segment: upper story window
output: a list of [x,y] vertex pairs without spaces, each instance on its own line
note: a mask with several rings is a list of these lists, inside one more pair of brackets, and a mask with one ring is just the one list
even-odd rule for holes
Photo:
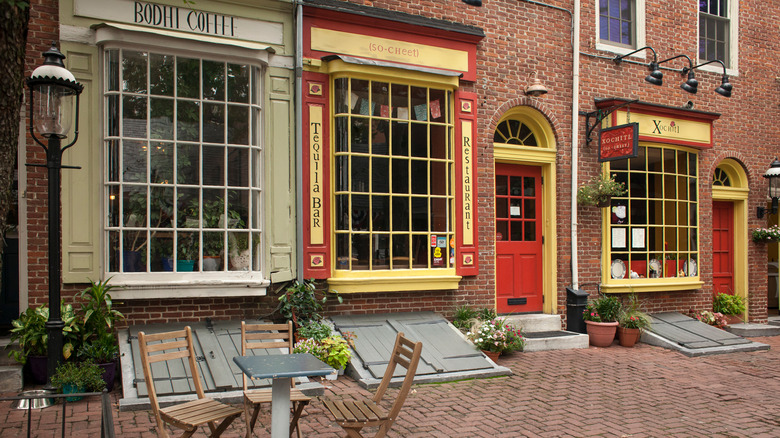
[[610,171],[617,181],[625,183],[628,190],[627,196],[612,199],[609,215],[609,274],[612,279],[638,279],[672,277],[698,277],[698,190],[697,157],[696,152],[665,146],[640,146],[637,158],[610,162]]
[[632,48],[636,47],[636,9],[634,0],[599,0],[599,39],[603,42]]
[[384,271],[418,269],[431,270],[454,268],[453,180],[454,176],[452,102],[452,91],[398,82],[343,77],[334,79],[334,200],[335,268],[341,271]]
[[104,108],[106,224],[105,254],[109,273],[147,273],[147,278],[163,281],[190,278],[228,278],[233,275],[246,279],[261,278],[261,196],[260,99],[259,68],[245,63],[128,49],[110,49],[105,52]]
[[736,29],[731,29],[732,22],[736,23],[736,13],[737,1],[730,5],[728,0],[699,0],[699,50],[698,57],[700,61],[708,61],[717,59],[723,61],[727,68],[733,67],[731,60],[732,56],[732,37]]

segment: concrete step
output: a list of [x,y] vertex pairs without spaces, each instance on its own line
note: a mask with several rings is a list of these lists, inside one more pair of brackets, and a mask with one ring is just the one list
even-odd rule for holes
[[736,335],[744,337],[780,336],[780,323],[777,325],[771,325],[771,321],[769,324],[761,324],[747,323],[733,324],[726,327],[726,330]]
[[770,316],[768,319],[768,324],[771,325],[776,326],[780,326],[780,316]]
[[19,393],[23,387],[22,365],[12,365],[10,366],[0,366],[0,394],[7,393]]
[[505,318],[513,324],[521,328],[525,333],[559,331],[562,327],[561,318],[559,315],[539,314],[520,314],[516,315],[510,315]]
[[508,321],[522,329],[526,337],[526,345],[524,349],[525,352],[556,350],[577,349],[588,348],[588,336],[586,335],[562,330],[561,318],[559,315],[539,314],[520,314],[507,316]]
[[14,359],[9,356],[11,349],[20,349],[17,342],[11,343],[10,338],[9,336],[0,337],[0,366],[11,366],[19,364]]

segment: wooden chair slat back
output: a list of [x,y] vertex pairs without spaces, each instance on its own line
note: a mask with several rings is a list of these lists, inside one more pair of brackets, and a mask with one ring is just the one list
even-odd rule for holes
[[[241,322],[241,352],[242,356],[247,355],[247,350],[260,349],[267,349],[278,348],[285,349],[287,353],[291,353],[293,349],[293,328],[291,320],[284,324],[248,324],[244,321]],[[248,380],[246,374],[243,374],[243,390],[247,392]],[[292,387],[294,387],[294,379],[292,379]],[[252,341],[261,341],[259,342],[250,342]]]
[[373,398],[372,398],[375,403],[379,404],[389,386],[397,365],[406,368],[406,373],[400,389],[392,406],[388,413],[392,422],[400,411],[411,388],[422,351],[422,342],[412,342],[406,338],[401,331],[397,335],[392,355],[382,380]]

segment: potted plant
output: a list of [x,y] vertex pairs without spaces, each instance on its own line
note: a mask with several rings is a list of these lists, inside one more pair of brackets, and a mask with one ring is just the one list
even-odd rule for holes
[[780,226],[776,225],[766,228],[757,228],[752,231],[752,240],[757,243],[769,243],[776,242],[780,241]]
[[742,316],[746,310],[744,300],[741,296],[722,293],[718,293],[713,300],[713,312],[720,313],[724,315],[729,325],[743,322]]
[[618,324],[617,320],[621,310],[621,303],[615,296],[602,296],[588,303],[583,313],[583,318],[585,322],[590,345],[598,347],[609,347],[614,340]]
[[617,332],[620,345],[626,347],[632,347],[639,339],[642,330],[649,328],[651,319],[649,315],[642,310],[641,306],[634,295],[630,295],[628,304],[622,306],[621,310],[618,317],[618,327]]
[[345,367],[351,358],[351,354],[350,345],[347,339],[339,335],[333,335],[322,340],[320,343],[322,347],[322,355],[321,360],[330,366],[342,373]]
[[[210,201],[204,201],[201,210],[203,221],[203,227],[210,229],[222,229],[226,228],[237,229],[244,229],[244,223],[239,212],[235,210],[229,209],[225,212],[225,201],[223,197],[219,197]],[[219,269],[224,253],[224,231],[212,232],[206,231],[203,236],[203,271],[214,271]],[[235,193],[230,191],[230,197],[234,197]],[[190,208],[197,209],[197,203]]]
[[[315,285],[314,280],[305,280],[301,282],[295,280],[279,298],[280,304],[278,309],[283,317],[292,321],[297,329],[312,322],[320,322],[322,318],[321,312],[323,308],[323,304],[327,302],[329,296],[325,293],[318,294]],[[337,292],[332,293],[341,304],[344,300],[339,296]]]
[[116,287],[109,284],[110,278],[103,281],[94,282],[90,280],[91,285],[79,294],[80,298],[84,301],[80,310],[83,325],[82,334],[82,345],[76,354],[80,359],[98,364],[101,368],[106,385],[109,391],[113,389],[113,385],[116,374],[116,358],[118,354],[118,342],[114,331],[116,322],[124,318],[122,313],[113,308],[113,301],[109,292]]
[[457,328],[464,333],[468,333],[471,328],[477,320],[485,321],[494,319],[497,317],[494,309],[485,308],[475,309],[465,305],[463,305],[456,308],[452,323]]
[[308,323],[298,328],[296,332],[296,340],[305,339],[311,339],[317,342],[319,342],[331,336],[332,330],[330,326],[324,322],[318,321],[309,321]]
[[178,272],[190,272],[194,270],[195,264],[199,258],[199,244],[198,233],[191,233],[179,239],[178,246],[178,256],[176,264],[176,268]]
[[594,177],[587,183],[579,187],[577,194],[577,200],[580,205],[589,206],[605,207],[609,206],[612,197],[625,195],[627,191],[624,183],[615,181],[614,176],[603,173]]
[[467,336],[474,344],[476,348],[480,350],[494,361],[503,353],[510,353],[516,351],[522,351],[525,345],[525,339],[521,330],[508,323],[504,317],[484,320],[477,320],[470,331]]
[[723,329],[728,325],[728,323],[725,317],[722,313],[716,312],[706,311],[696,311],[692,310],[688,313],[691,317],[712,326]]
[[[67,394],[87,392],[98,392],[103,390],[105,384],[101,376],[102,371],[96,364],[88,362],[66,362],[57,367],[51,379],[53,385],[60,388],[63,394]],[[83,397],[67,397],[66,401],[77,401]]]
[[[34,382],[38,384],[46,383],[47,375],[48,331],[45,325],[49,318],[49,307],[44,305],[34,308],[27,308],[18,319],[12,321],[12,326],[10,338],[11,343],[18,342],[19,350],[12,349],[8,355],[18,362],[26,366]],[[62,358],[69,359],[78,344],[80,326],[71,304],[61,303],[61,319],[63,323],[63,343]]]

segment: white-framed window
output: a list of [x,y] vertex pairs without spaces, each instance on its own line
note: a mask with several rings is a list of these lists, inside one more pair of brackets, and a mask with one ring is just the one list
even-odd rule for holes
[[262,202],[261,67],[245,61],[220,58],[213,54],[200,56],[157,49],[121,48],[106,48],[103,55],[104,159],[105,229],[104,248],[106,273],[121,280],[146,280],[160,283],[235,279],[262,281]]
[[[698,59],[700,63],[717,59],[722,61],[728,69],[736,70],[738,11],[738,2],[727,0],[699,0],[699,46]],[[711,65],[714,70],[719,72],[719,66]]]
[[[625,54],[645,45],[645,0],[599,0],[596,4],[596,27],[597,31],[596,42],[596,49],[610,51],[619,54]],[[639,53],[634,56],[644,56],[644,53]]]
[[435,270],[454,269],[454,179],[452,91],[434,86],[415,85],[398,80],[375,80],[352,77],[334,79],[334,166],[335,266],[337,271],[387,272],[397,270]]

